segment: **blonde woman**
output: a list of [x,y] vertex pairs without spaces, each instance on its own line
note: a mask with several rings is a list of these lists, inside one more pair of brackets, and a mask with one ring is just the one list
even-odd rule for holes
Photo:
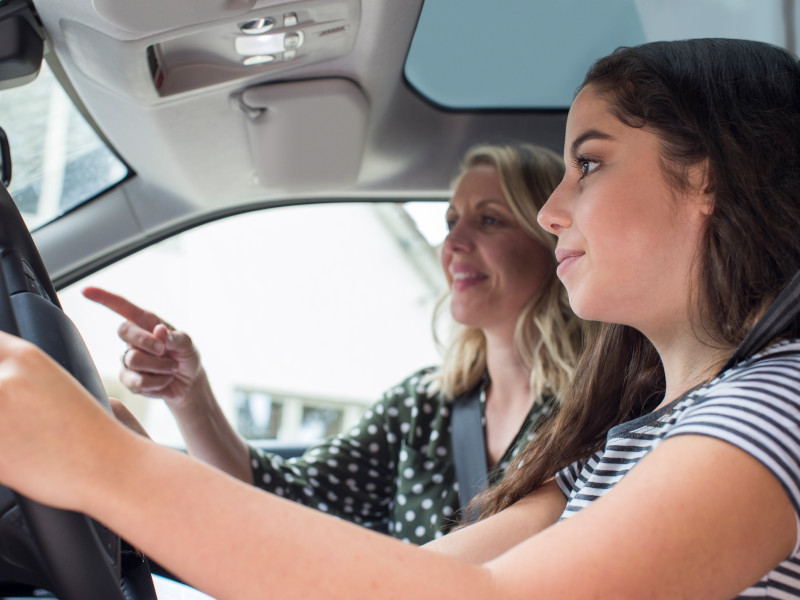
[[457,397],[478,394],[483,423],[488,483],[497,483],[511,458],[531,439],[540,420],[551,411],[572,373],[580,341],[580,324],[569,308],[565,292],[555,274],[554,237],[537,226],[536,215],[563,175],[563,160],[551,151],[530,145],[503,146],[481,145],[470,150],[464,157],[447,213],[449,232],[442,249],[442,264],[449,286],[449,310],[460,327],[445,356],[442,367],[420,370],[386,392],[352,429],[307,451],[303,456],[286,460],[248,445],[226,421],[210,387],[196,348],[186,333],[168,329],[161,319],[120,297],[95,287],[83,293],[128,319],[120,328],[120,336],[129,346],[124,355],[121,381],[134,392],[164,399],[178,421],[189,453],[267,491],[417,544],[428,542],[458,524],[460,501],[451,436],[452,404]]

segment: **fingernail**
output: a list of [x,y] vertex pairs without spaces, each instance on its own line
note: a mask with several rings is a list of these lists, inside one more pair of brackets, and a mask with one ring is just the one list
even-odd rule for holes
[[164,346],[163,342],[157,341],[154,345],[154,352],[159,355],[163,353],[165,349],[165,344]]

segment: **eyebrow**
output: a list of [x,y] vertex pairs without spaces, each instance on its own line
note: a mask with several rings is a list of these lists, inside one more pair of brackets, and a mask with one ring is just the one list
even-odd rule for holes
[[[488,205],[496,205],[502,208],[507,208],[507,202],[504,198],[503,200],[491,197],[487,197],[479,201],[475,204],[475,208],[480,209]],[[458,209],[451,203],[448,203],[447,212]]]
[[493,204],[498,205],[502,207],[506,205],[506,201],[491,197],[484,198],[486,199],[481,200],[476,204],[476,208],[481,208],[487,205]]
[[589,129],[576,138],[571,145],[570,152],[572,157],[576,157],[578,148],[585,142],[592,139],[610,140],[614,140],[615,138],[609,134],[595,129]]

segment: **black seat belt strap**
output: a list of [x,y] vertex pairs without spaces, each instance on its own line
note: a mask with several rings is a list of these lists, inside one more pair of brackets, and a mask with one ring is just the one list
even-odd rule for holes
[[459,496],[464,522],[476,521],[478,515],[476,510],[467,511],[467,507],[472,499],[488,487],[486,451],[480,403],[482,385],[473,390],[455,399],[452,410],[451,429],[452,445],[456,476],[459,487]]

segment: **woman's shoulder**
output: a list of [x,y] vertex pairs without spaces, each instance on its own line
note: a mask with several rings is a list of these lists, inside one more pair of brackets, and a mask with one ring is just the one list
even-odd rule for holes
[[677,403],[669,417],[661,420],[671,422],[670,435],[681,433],[703,432],[727,439],[737,437],[750,439],[750,443],[756,438],[782,438],[794,436],[793,431],[800,430],[800,340],[789,340],[776,343],[723,373],[710,383],[688,395],[684,401]]
[[795,381],[799,384],[787,387],[786,391],[800,393],[800,363],[800,340],[792,339],[776,342],[721,374],[709,385],[709,389],[722,388],[733,385],[738,386],[747,385],[755,381],[766,383],[770,381],[779,381],[788,378]]
[[434,383],[436,374],[439,368],[436,366],[429,366],[418,369],[386,390],[383,395],[384,401],[403,400],[408,398],[425,399],[436,396]]
[[780,413],[796,415],[791,421],[800,420],[800,340],[785,340],[773,344],[756,354],[719,374],[709,382],[689,391],[671,403],[652,412],[612,428],[609,433],[610,439],[640,434],[659,437],[674,434],[673,429],[685,429],[688,424],[701,420],[710,427],[712,422],[720,424],[722,414],[752,425],[758,424],[765,414]]
[[770,345],[747,360],[740,364],[744,368],[760,364],[766,364],[784,362],[791,364],[796,364],[800,359],[800,339],[782,339]]
[[744,402],[759,404],[773,404],[780,403],[793,404],[800,407],[800,340],[784,340],[773,344],[763,350],[722,373],[709,383],[690,395],[692,406],[707,403],[729,403],[740,404]]

